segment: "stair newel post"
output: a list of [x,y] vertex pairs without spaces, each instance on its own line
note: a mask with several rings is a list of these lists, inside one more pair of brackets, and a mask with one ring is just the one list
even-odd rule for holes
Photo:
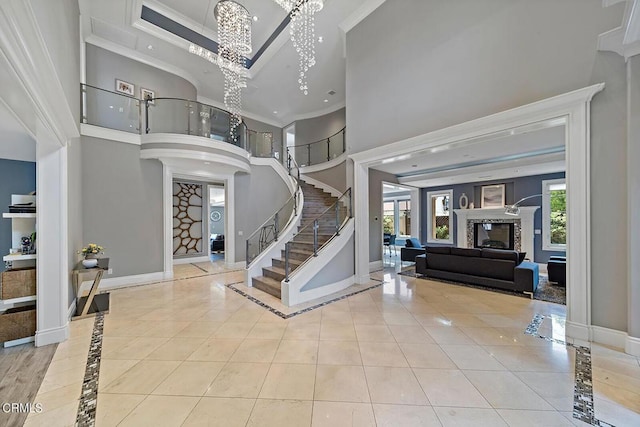
[[274,217],[274,240],[276,241],[278,240],[279,232],[279,220],[278,222],[279,216],[279,212],[276,212],[275,216]]
[[309,143],[307,146],[308,161],[307,164],[308,166],[312,164],[311,161],[311,146]]
[[346,152],[346,128],[342,130],[343,144],[343,153]]
[[285,243],[285,282],[289,282],[290,264],[290,252],[289,254],[290,248],[290,242]]
[[149,120],[149,100],[147,99],[145,99],[145,132],[147,135],[150,131]]
[[251,262],[253,260],[250,260],[250,255],[249,251],[250,245],[249,239],[247,239],[246,242],[246,265],[248,266]]
[[330,138],[327,138],[327,161],[330,161]]
[[339,209],[340,205],[339,201],[335,203],[335,217],[336,223],[335,227],[336,231],[336,235],[339,235],[340,227]]
[[319,223],[317,219],[314,220],[313,229],[313,247],[314,257],[317,257],[318,241],[318,235]]
[[353,208],[352,191],[350,187],[349,192],[349,218],[353,218]]
[[291,174],[291,159],[292,161],[291,155],[288,148],[287,149],[287,167],[289,174],[290,176]]

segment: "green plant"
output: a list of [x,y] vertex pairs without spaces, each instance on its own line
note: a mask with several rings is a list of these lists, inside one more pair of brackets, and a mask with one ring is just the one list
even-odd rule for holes
[[436,238],[437,239],[448,239],[449,237],[449,229],[447,225],[443,225],[441,226],[437,226],[435,230]]
[[393,234],[394,232],[394,221],[393,216],[384,216],[383,219],[383,232],[386,233]]
[[552,244],[566,244],[566,225],[567,221],[566,214],[566,190],[553,190],[550,195],[550,240]]

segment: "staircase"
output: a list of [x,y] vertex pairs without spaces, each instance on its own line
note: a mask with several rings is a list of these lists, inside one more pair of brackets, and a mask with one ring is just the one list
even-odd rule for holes
[[[289,259],[290,273],[294,271],[310,257],[313,256],[314,237],[313,226],[313,221],[338,201],[339,199],[320,189],[300,180],[300,186],[304,195],[304,205],[302,211],[301,223],[296,234],[290,242]],[[281,283],[285,278],[285,250],[282,250],[280,258],[272,258],[272,266],[262,268],[264,275],[252,278],[252,286],[281,299]],[[326,215],[318,220],[318,249],[331,239],[336,232],[336,226],[335,215]],[[341,207],[339,208],[343,213],[347,208]]]

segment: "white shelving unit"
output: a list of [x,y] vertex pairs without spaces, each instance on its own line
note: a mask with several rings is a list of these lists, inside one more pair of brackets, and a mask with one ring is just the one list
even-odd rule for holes
[[[10,219],[12,222],[12,231],[11,248],[21,248],[21,241],[22,237],[29,236],[36,231],[36,213],[8,213],[6,212],[2,214],[2,219]],[[3,255],[3,261],[11,263],[11,268],[21,268],[36,267],[37,254],[28,254],[17,253]],[[31,295],[22,297],[4,300],[0,299],[0,315],[7,310],[18,307],[30,305],[37,299],[37,295]],[[37,196],[25,195],[11,195],[11,205],[35,202]],[[29,342],[34,341],[34,337],[33,336],[4,342],[3,346],[8,347],[23,344]],[[1,250],[7,250],[6,247]]]

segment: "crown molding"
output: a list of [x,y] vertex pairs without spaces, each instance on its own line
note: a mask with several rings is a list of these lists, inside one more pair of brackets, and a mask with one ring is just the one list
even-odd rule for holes
[[366,0],[363,4],[344,20],[338,26],[343,33],[347,33],[372,13],[387,0]]
[[640,54],[640,0],[603,0],[602,7],[608,7],[624,1],[626,4],[622,22],[620,26],[616,28],[601,34],[598,38],[598,50],[603,51],[611,51],[617,53],[627,59],[633,56]]

